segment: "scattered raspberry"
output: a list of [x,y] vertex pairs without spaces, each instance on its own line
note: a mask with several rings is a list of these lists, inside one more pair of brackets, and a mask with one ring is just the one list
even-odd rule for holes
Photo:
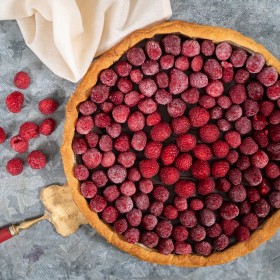
[[189,68],[190,64],[188,58],[186,56],[182,56],[182,55],[178,57],[177,57],[175,61],[175,67],[178,69],[182,71],[186,71]]
[[158,245],[159,239],[158,235],[154,232],[148,231],[149,232],[145,232],[141,234],[140,242],[147,247],[151,249],[152,248],[156,247]]
[[119,163],[125,167],[126,168],[132,167],[133,166],[136,159],[136,157],[135,153],[134,153],[130,151],[126,152],[123,152],[119,154],[117,159]]
[[271,86],[276,82],[278,77],[278,73],[276,69],[273,67],[265,67],[258,73],[257,77],[258,81],[262,84],[267,87]]
[[222,230],[221,226],[217,223],[214,223],[212,226],[208,227],[207,226],[206,232],[207,236],[211,238],[215,238],[221,235],[222,231]]
[[189,234],[190,239],[196,242],[198,242],[204,240],[206,236],[206,231],[204,227],[200,225],[196,225],[196,226],[190,229]]
[[161,215],[164,207],[163,203],[158,201],[153,201],[150,206],[149,211],[152,214],[157,217]]
[[94,171],[91,176],[91,178],[95,185],[99,188],[104,187],[108,181],[108,178],[103,170],[97,170],[99,171]]
[[114,146],[115,149],[120,152],[125,152],[129,150],[130,146],[130,136],[128,134],[122,133],[120,136],[115,139]]
[[199,107],[194,107],[189,110],[189,120],[192,126],[196,127],[200,127],[204,125],[209,121],[210,117],[209,113],[205,108]]
[[182,45],[182,49],[181,53],[186,56],[189,57],[193,57],[199,54],[200,52],[200,46],[198,42],[198,41],[189,39],[191,40],[186,40]]
[[237,185],[241,184],[242,179],[242,175],[241,171],[237,168],[233,168],[229,170],[228,175],[229,180],[233,185]]
[[230,132],[226,132],[226,134],[224,136],[225,140],[232,148],[236,148],[240,146],[241,144],[241,137],[239,133],[235,131],[228,131]]
[[269,199],[268,199],[271,206],[277,209],[279,209],[280,207],[280,192],[278,191],[273,191],[275,192],[271,192],[269,196]]
[[262,55],[254,53],[247,59],[246,66],[247,70],[251,73],[259,73],[263,67],[265,63],[265,61]]
[[103,84],[109,86],[115,86],[116,82],[118,77],[115,71],[111,69],[105,69],[107,70],[103,70],[100,75],[100,79]]
[[150,134],[151,138],[155,141],[157,141],[161,142],[167,139],[171,134],[171,128],[169,124],[167,123],[160,123],[152,127]]
[[152,180],[148,179],[141,179],[139,182],[139,187],[140,191],[146,194],[150,193],[151,192],[152,192],[154,186],[153,185],[153,184]]
[[22,137],[18,135],[19,136],[16,136],[12,137],[10,141],[10,145],[12,149],[19,153],[23,153],[27,151],[29,146],[28,141],[22,139]]
[[126,218],[129,224],[134,227],[139,226],[141,222],[142,218],[142,212],[138,209],[133,208],[132,210],[127,213],[126,214]]
[[236,185],[232,186],[228,193],[230,200],[234,202],[241,202],[245,200],[246,198],[246,190],[243,185]]
[[54,119],[50,118],[49,118],[47,119],[46,119],[40,124],[39,129],[39,133],[44,135],[48,135],[52,134],[53,130],[54,131],[56,123]]
[[243,174],[243,179],[251,186],[256,186],[261,183],[262,179],[262,175],[260,170],[258,168],[254,167],[250,167],[244,171]]
[[31,168],[36,169],[41,169],[45,167],[47,160],[45,154],[38,150],[34,150],[28,155],[27,160],[28,163]]
[[136,206],[139,210],[144,211],[148,209],[150,205],[149,197],[146,194],[142,193],[136,193],[133,197],[134,201]]
[[175,192],[178,196],[187,198],[193,196],[195,196],[194,195],[196,191],[196,186],[194,182],[185,180],[181,180],[177,182],[175,186]]
[[243,226],[247,227],[249,230],[253,230],[257,229],[258,225],[258,217],[253,213],[248,213],[246,216],[242,217],[242,218],[241,222]]
[[6,97],[5,102],[7,107],[10,112],[15,113],[19,113],[21,111],[24,100],[24,95],[20,92],[16,91],[11,93]]
[[220,208],[222,204],[223,200],[222,196],[220,194],[216,193],[211,193],[207,195],[205,199],[205,205],[208,209],[212,210],[216,210]]
[[185,210],[179,214],[179,220],[181,224],[182,225],[188,228],[192,228],[197,225],[197,219],[194,211],[190,210]]
[[231,55],[230,60],[232,64],[235,68],[243,67],[247,59],[247,53],[242,49],[239,48],[234,50],[233,51]]
[[84,139],[82,138],[74,138],[72,144],[72,149],[75,154],[83,154],[87,149],[87,145]]
[[225,235],[229,237],[231,237],[234,233],[236,229],[239,225],[239,222],[233,219],[228,220],[224,219],[225,220],[222,220],[220,224],[221,224],[222,230]]
[[197,186],[197,193],[201,195],[206,195],[213,192],[215,189],[215,183],[213,179],[209,177],[202,180],[198,181]]
[[76,124],[76,131],[81,134],[87,134],[91,131],[94,126],[94,124],[93,120],[91,116],[81,116],[78,120]]
[[194,248],[194,249],[196,253],[201,255],[203,256],[207,256],[211,254],[212,248],[211,244],[209,242],[205,241],[200,241],[202,242],[195,243]]
[[129,243],[132,243],[133,244],[138,242],[140,237],[140,231],[136,228],[129,228],[124,234],[125,241]]
[[157,186],[155,186],[153,191],[152,192],[153,198],[158,201],[160,202],[164,202],[168,199],[169,195],[169,192],[166,187],[159,185]]
[[176,183],[179,180],[180,174],[177,168],[173,167],[162,167],[160,171],[160,178],[163,183],[167,185],[171,185]]
[[47,115],[52,114],[58,107],[58,103],[53,99],[52,98],[48,98],[48,99],[41,100],[38,105],[38,109],[40,110],[42,114]]
[[181,153],[183,154],[179,154],[175,160],[175,166],[179,171],[183,171],[184,172],[190,169],[190,168],[192,164],[192,159],[191,155],[190,155],[186,153]]
[[144,51],[140,48],[138,47],[134,47],[130,49],[129,50],[127,53],[127,58],[130,63],[135,66],[139,66],[143,64],[146,58]]
[[19,131],[19,135],[22,139],[27,141],[31,139],[32,138],[37,138],[39,134],[38,131],[38,126],[35,124],[31,122],[24,122],[20,127]]
[[97,194],[97,195],[94,196],[91,200],[89,205],[92,211],[97,212],[95,213],[101,212],[106,208],[107,204],[106,200],[101,196]]
[[236,239],[240,242],[244,242],[248,240],[250,236],[250,232],[248,228],[243,226],[239,226],[235,231],[235,235]]
[[198,102],[200,93],[199,92],[196,88],[192,88],[185,90],[181,95],[181,97],[186,103],[191,104],[196,104]]
[[210,56],[214,54],[215,50],[215,46],[213,42],[209,40],[203,40],[203,42],[201,44],[201,52],[206,56]]
[[196,160],[191,167],[191,172],[194,178],[199,179],[203,179],[207,178],[210,174],[210,167],[208,161]]
[[214,80],[221,79],[222,77],[222,68],[219,62],[215,59],[209,59],[205,62],[204,67],[204,71],[208,76],[209,78]]
[[218,251],[221,251],[225,249],[229,244],[229,239],[226,235],[222,234],[220,236],[216,238],[213,242],[213,248]]
[[197,211],[201,210],[204,206],[204,204],[202,200],[197,198],[195,198],[191,200],[190,203],[190,209],[196,211]]
[[21,71],[17,73],[14,78],[14,84],[17,88],[24,89],[28,88],[28,87],[30,83],[30,78],[28,74],[28,73]]
[[221,207],[220,210],[220,215],[223,219],[227,220],[231,220],[238,216],[239,212],[239,208],[234,203],[230,202],[224,202]]
[[80,187],[81,193],[85,198],[93,198],[97,193],[97,187],[93,182],[89,181],[86,181],[82,182]]
[[179,151],[176,145],[174,144],[170,144],[166,146],[165,146],[162,151],[161,154],[161,160],[164,166],[169,165],[170,165],[174,162],[177,157],[179,153]]
[[183,72],[175,68],[170,71],[170,76],[169,89],[170,93],[175,95],[181,93],[185,90],[187,89],[189,83],[188,80],[188,76]]
[[217,189],[223,192],[227,192],[229,191],[231,186],[230,182],[226,179],[224,178],[222,178],[218,180],[216,185]]
[[1,145],[4,141],[5,142],[7,136],[5,131],[1,126],[0,128],[0,143]]
[[23,170],[23,163],[21,159],[17,158],[14,158],[10,160],[7,163],[6,168],[7,172],[11,174],[13,176],[15,176],[21,174]]
[[193,149],[196,145],[196,143],[197,141],[195,136],[191,134],[181,134],[183,135],[179,135],[176,139],[176,143],[178,148],[179,148],[180,152],[187,152]]
[[124,218],[120,218],[122,219],[117,220],[114,224],[113,226],[115,231],[119,234],[123,234],[127,229],[128,227],[127,222]]
[[219,137],[220,133],[218,127],[216,125],[212,124],[204,124],[199,130],[199,135],[202,141],[206,143],[212,143],[216,141]]
[[110,224],[114,223],[117,219],[119,214],[117,210],[117,209],[112,206],[107,206],[102,212],[102,218],[105,222]]
[[250,213],[251,209],[251,207],[252,207],[250,202],[247,200],[245,200],[239,204],[239,212],[241,215],[245,215],[249,213]]
[[269,87],[268,86],[266,93],[267,97],[271,100],[275,100],[279,99],[280,95],[280,82],[279,80],[275,82],[276,83]]

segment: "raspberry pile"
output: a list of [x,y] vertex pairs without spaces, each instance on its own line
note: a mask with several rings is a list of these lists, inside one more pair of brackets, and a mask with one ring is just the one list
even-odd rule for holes
[[[48,118],[43,120],[39,126],[33,122],[26,121],[20,126],[18,135],[11,137],[10,142],[10,146],[15,152],[19,153],[23,153],[27,152],[29,145],[29,141],[34,138],[36,138],[41,134],[47,136],[51,134],[54,131],[56,124],[55,120],[51,118]],[[20,92],[16,91],[11,93],[6,97],[5,102],[8,110],[12,113],[18,113],[21,111],[24,101],[24,95]],[[28,154],[27,158],[27,162],[29,166],[33,169],[40,169],[45,167],[47,160],[45,154],[38,150],[34,150]],[[45,115],[50,115],[59,107],[56,101],[50,98],[39,101],[38,109],[41,113]],[[15,157],[7,162],[6,167],[7,172],[14,176],[19,175],[23,170],[23,161],[19,158]],[[14,84],[17,88],[22,89],[27,89],[30,83],[30,78],[28,73],[21,71],[16,74],[14,78]],[[0,126],[0,144],[4,143],[7,138],[7,134],[4,129]]]
[[81,183],[81,193],[88,200],[90,208],[96,213],[129,243],[140,243],[163,254],[187,254],[194,253],[206,256],[215,251],[220,251],[237,242],[245,242],[259,225],[280,206],[280,82],[276,68],[266,65],[263,57],[258,54],[251,54],[226,42],[215,44],[208,40],[196,40],[174,34],[170,34],[145,41],[132,48],[110,68],[102,71],[87,100],[80,104],[75,136],[72,146],[78,163],[74,168],[74,175]]

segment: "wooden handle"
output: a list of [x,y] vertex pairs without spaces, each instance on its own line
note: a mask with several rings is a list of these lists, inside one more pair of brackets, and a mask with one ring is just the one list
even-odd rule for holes
[[12,234],[9,227],[4,228],[0,229],[0,243],[2,243],[8,240],[14,236]]

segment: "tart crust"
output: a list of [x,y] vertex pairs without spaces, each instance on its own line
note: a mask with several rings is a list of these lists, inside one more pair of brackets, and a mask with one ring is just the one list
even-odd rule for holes
[[185,267],[196,267],[216,265],[226,263],[251,252],[274,235],[280,226],[280,210],[276,211],[272,216],[265,221],[261,227],[253,232],[249,240],[243,243],[238,243],[221,252],[215,252],[206,257],[193,254],[187,255],[164,255],[139,244],[132,244],[128,243],[108,225],[99,219],[98,215],[91,210],[87,201],[80,193],[79,182],[74,176],[73,171],[75,160],[71,145],[75,130],[75,126],[78,116],[77,105],[89,97],[91,89],[96,83],[100,72],[109,67],[115,62],[130,48],[145,38],[150,38],[157,34],[180,33],[188,37],[195,38],[208,39],[216,43],[223,41],[227,41],[233,45],[239,46],[245,49],[249,52],[254,52],[263,55],[267,64],[275,67],[280,74],[280,62],[261,45],[236,31],[230,29],[219,27],[214,27],[179,21],[169,21],[161,24],[136,31],[131,34],[92,63],[88,71],[71,97],[66,107],[66,121],[64,129],[63,140],[61,151],[65,172],[70,189],[75,202],[88,221],[90,225],[110,243],[124,251],[143,260],[163,265],[173,265]]

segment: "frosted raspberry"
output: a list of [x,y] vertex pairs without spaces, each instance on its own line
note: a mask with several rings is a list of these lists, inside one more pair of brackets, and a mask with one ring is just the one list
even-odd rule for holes
[[180,55],[182,56],[178,56],[175,61],[175,67],[180,70],[182,71],[186,71],[189,68],[190,64],[188,58],[185,56],[184,56]]
[[184,113],[186,109],[186,105],[185,103],[182,99],[178,98],[177,99],[173,99],[167,106],[167,110],[169,115],[173,118],[175,118],[184,115]]
[[175,55],[179,55],[181,51],[181,38],[176,35],[172,34],[164,37],[162,41],[164,47],[164,51],[167,53],[169,53]]
[[[104,128],[105,128],[110,125],[111,121],[110,117],[108,117],[110,116],[104,113],[98,113],[100,114],[96,114],[94,118],[94,123],[97,127]],[[80,119],[81,121],[81,118],[79,118],[78,123]],[[91,116],[86,117],[88,118]],[[88,126],[89,128],[89,123]],[[78,130],[77,131],[80,133]]]
[[146,194],[142,193],[136,193],[133,197],[134,201],[136,206],[139,210],[144,211],[148,209],[150,204],[149,198]]
[[229,237],[231,237],[234,233],[236,229],[239,225],[239,222],[233,219],[228,220],[224,219],[226,220],[222,220],[221,223],[220,223],[224,234]]
[[178,148],[179,148],[180,152],[186,152],[192,150],[196,145],[196,143],[197,141],[195,136],[191,134],[181,134],[183,135],[179,135],[176,139],[176,143]]
[[166,187],[159,185],[160,186],[155,186],[153,191],[152,194],[155,200],[162,202],[164,202],[168,199],[169,195],[169,192]]
[[200,97],[199,101],[199,105],[204,108],[207,109],[213,108],[216,104],[216,102],[215,98],[212,97],[208,95],[203,95],[205,96]]
[[225,158],[229,163],[229,164],[233,164],[236,163],[239,157],[239,153],[235,150],[230,150]]
[[102,112],[106,113],[110,113],[113,109],[114,108],[114,104],[110,102],[104,102],[100,104],[100,108],[102,111]]
[[247,169],[251,165],[249,157],[244,155],[241,155],[238,160],[236,164],[236,165],[240,170],[244,170]]
[[243,226],[247,227],[249,230],[253,230],[257,229],[258,225],[258,217],[253,213],[248,213],[246,216],[242,217],[242,218],[241,222]]
[[34,150],[29,154],[27,158],[27,162],[32,169],[41,169],[45,167],[47,160],[45,154],[38,150]]
[[185,90],[187,89],[189,83],[188,78],[188,76],[183,72],[175,68],[170,71],[170,76],[169,89],[170,93],[175,95],[181,93]]
[[24,95],[20,92],[16,91],[11,93],[6,97],[5,102],[7,107],[10,112],[15,113],[19,113],[21,111],[24,100]]
[[215,183],[213,179],[209,177],[202,180],[199,180],[197,184],[197,193],[201,195],[206,195],[213,192],[215,189]]
[[222,82],[218,80],[214,80],[212,81],[207,85],[206,89],[206,93],[213,97],[218,97],[223,93],[224,89]]
[[239,226],[235,231],[235,236],[238,242],[244,242],[248,240],[250,236],[250,232],[248,228],[243,226]]
[[147,141],[147,137],[144,131],[139,131],[135,133],[134,134],[131,141],[131,145],[136,151],[140,151],[144,150]]
[[190,210],[185,210],[179,214],[179,220],[181,224],[182,225],[188,228],[192,228],[197,225],[197,219],[194,211]]
[[246,190],[243,185],[236,185],[232,186],[228,193],[230,200],[234,202],[241,202],[245,200],[246,198]]
[[152,140],[162,142],[168,138],[171,134],[171,128],[169,124],[167,123],[160,123],[152,127],[150,134]]
[[268,136],[272,142],[279,142],[280,140],[280,126],[278,125],[270,125],[268,131]]
[[265,63],[265,61],[262,55],[254,53],[247,59],[246,66],[247,70],[251,73],[259,73],[263,67]]
[[156,113],[153,113],[147,116],[146,119],[146,125],[149,126],[153,126],[161,122],[161,116],[158,112],[154,112]]
[[204,65],[204,71],[208,76],[209,78],[214,80],[223,78],[222,77],[222,68],[219,62],[215,59],[209,58],[211,59],[206,60],[206,61]]
[[164,72],[160,72],[156,74],[155,79],[156,82],[158,87],[162,89],[163,88],[164,88],[168,87],[169,83],[169,79],[168,75]]
[[112,206],[107,206],[102,212],[102,218],[105,222],[110,224],[114,223],[117,219],[119,214],[117,210],[117,209]]
[[149,208],[149,212],[157,217],[161,215],[164,207],[163,203],[158,201],[153,201],[150,206]]
[[194,249],[196,253],[201,255],[206,256],[210,255],[212,250],[212,247],[210,243],[206,241],[200,241],[202,242],[195,243],[194,248]]
[[134,167],[128,170],[128,179],[131,181],[135,182],[139,181],[141,177],[141,173],[139,172],[138,168]]
[[90,148],[91,147],[96,147],[98,143],[99,139],[99,137],[97,133],[90,131],[87,135],[86,133],[85,139],[86,137],[86,141]]
[[224,202],[220,208],[220,215],[223,219],[227,220],[231,220],[238,216],[239,212],[239,208],[234,203],[230,202]]
[[155,94],[155,99],[158,104],[165,105],[171,102],[172,101],[172,97],[171,93],[170,93],[167,91],[163,89],[159,89],[161,90],[157,90]]
[[270,207],[266,200],[263,198],[262,197],[259,201],[254,204],[253,209],[254,213],[260,218],[265,218],[268,214],[270,210]]
[[209,113],[205,108],[199,107],[194,107],[189,110],[189,120],[192,126],[196,127],[200,127],[204,125],[209,121],[210,117]]
[[[111,69],[106,69],[102,71],[100,75],[100,79],[103,84],[109,86],[115,86],[116,82],[118,77],[115,71]],[[118,69],[118,66],[117,67]]]
[[213,248],[218,251],[221,251],[225,249],[229,244],[229,239],[226,235],[222,234],[220,236],[216,238],[213,242]]
[[134,83],[139,84],[142,79],[143,79],[143,75],[140,69],[132,69],[129,75],[130,75],[130,80]]
[[150,59],[154,60],[158,60],[162,54],[162,50],[159,43],[158,42],[153,40],[149,40],[146,44],[145,49],[147,54]]
[[254,100],[259,100],[263,97],[264,91],[263,86],[258,82],[252,82],[247,85],[247,91],[248,97],[249,97]]
[[235,123],[235,128],[241,135],[246,134],[250,132],[252,128],[252,125],[250,119],[247,117],[242,117],[238,119]]
[[219,43],[216,47],[215,51],[216,57],[220,60],[226,60],[230,57],[232,53],[232,49],[231,45],[225,42],[221,42],[223,43]]
[[263,131],[255,131],[253,135],[254,141],[255,139],[256,143],[258,143],[259,146],[263,148],[267,146],[268,144],[268,139],[267,134]]
[[245,200],[239,204],[239,212],[241,215],[245,215],[249,213],[250,213],[251,209],[251,203],[247,200]]
[[123,218],[118,220],[114,223],[114,225],[113,226],[115,231],[119,234],[123,234],[127,229],[128,228],[127,221]]
[[210,112],[210,115],[211,119],[217,120],[218,119],[222,118],[223,114],[223,112],[222,108],[221,108],[217,106],[213,108],[212,108]]
[[201,70],[203,66],[203,58],[199,55],[195,55],[197,56],[194,56],[191,62],[191,69],[195,72],[197,72]]
[[199,211],[199,210],[203,209],[204,205],[203,201],[201,199],[195,198],[193,199],[191,199],[190,204],[190,209],[195,211]]
[[226,157],[229,151],[229,145],[225,142],[221,140],[218,140],[214,142],[212,146],[212,150],[214,154],[217,158],[222,158]]
[[212,210],[205,208],[201,210],[200,209],[199,216],[199,220],[202,225],[207,226],[211,226],[215,223],[216,219],[215,213]]
[[157,73],[159,72],[159,65],[157,61],[151,60],[146,60],[142,65],[142,71],[144,75],[151,76],[151,75],[153,76]]
[[267,97],[271,100],[277,100],[280,96],[280,82],[279,80],[275,82],[276,83],[269,87],[268,86],[266,93]]
[[44,120],[43,121],[40,125],[39,128],[39,133],[43,135],[47,135],[45,136],[52,134],[53,130],[54,131],[56,123],[54,119],[50,118]]
[[262,179],[262,175],[260,170],[258,168],[254,167],[250,167],[246,169],[243,174],[243,179],[251,186],[256,186],[261,183]]
[[268,156],[264,151],[260,150],[258,151],[252,155],[251,159],[252,163],[252,165],[258,168],[263,168],[267,165],[269,160]]
[[130,63],[135,66],[139,66],[143,64],[146,58],[145,54],[142,48],[136,47],[132,47],[134,48],[129,49],[127,53],[127,58]]
[[276,179],[279,175],[280,177],[280,171],[279,167],[276,163],[272,162],[270,162],[266,165],[265,169],[265,173],[267,177],[271,179]]
[[[112,91],[112,93],[111,91],[108,99],[115,105],[119,105],[123,102],[124,96],[123,92],[119,91]],[[126,79],[122,80],[125,81],[126,81]],[[103,103],[100,104],[100,105],[101,106]]]
[[139,182],[139,187],[140,191],[146,194],[147,194],[151,192],[152,192],[153,188],[154,188],[152,180],[148,179],[141,179]]
[[190,229],[189,234],[190,239],[196,242],[198,242],[204,240],[206,236],[206,231],[204,227],[200,225],[196,225],[196,226]]
[[160,156],[162,148],[162,143],[154,141],[150,141],[145,147],[144,152],[145,157],[148,159],[158,159]]
[[189,89],[188,89],[181,94],[181,97],[186,103],[191,104],[196,104],[198,102],[200,93],[199,92],[196,88],[191,88]]
[[95,185],[99,188],[104,187],[108,181],[108,178],[103,170],[97,170],[99,171],[94,171],[91,176],[91,178]]
[[143,232],[141,235],[140,242],[147,247],[151,249],[152,248],[156,247],[158,245],[159,239],[158,235],[154,232],[149,232],[149,231],[147,232]]
[[191,155],[190,155],[186,153],[181,153],[183,154],[179,154],[175,160],[175,166],[179,171],[183,171],[184,172],[190,169],[190,168],[192,164],[192,159]]
[[108,169],[107,174],[107,175],[112,182],[116,184],[120,184],[121,183],[126,179],[127,173],[126,169],[123,167],[119,165],[114,165]]
[[160,178],[163,183],[167,185],[170,185],[174,184],[179,180],[180,174],[177,168],[173,167],[162,167],[160,171]]
[[121,61],[117,63],[115,67],[117,73],[120,77],[124,77],[128,76],[132,68],[132,65],[126,61]]
[[91,116],[81,116],[78,120],[76,124],[76,130],[81,134],[87,134],[93,129],[94,125],[93,120]]
[[217,104],[222,108],[224,109],[228,109],[232,104],[232,103],[229,97],[224,95],[220,95],[222,96],[219,96],[217,100]]
[[97,194],[97,195],[94,196],[91,200],[89,205],[92,211],[97,212],[95,213],[101,212],[106,208],[107,204],[106,200],[101,196]]
[[188,231],[184,226],[180,225],[177,225],[173,227],[172,236],[174,240],[180,242],[185,241],[188,237]]
[[209,40],[203,40],[201,44],[201,52],[206,56],[210,56],[214,54],[215,50],[215,46],[213,42]]
[[12,176],[16,176],[22,173],[23,169],[23,163],[21,159],[17,158],[12,158],[14,159],[10,159],[7,163],[6,168],[7,172],[11,174]]
[[28,88],[28,87],[30,83],[30,78],[28,74],[28,73],[21,71],[17,73],[14,78],[14,84],[17,88],[24,89]]
[[20,127],[19,131],[19,135],[22,139],[27,141],[33,138],[37,138],[39,134],[38,131],[38,127],[35,123],[29,122],[24,122]]
[[130,211],[133,207],[133,203],[132,199],[128,196],[124,195],[122,195],[118,197],[115,202],[115,206],[120,213],[126,213]]
[[241,184],[242,179],[242,175],[241,171],[237,168],[233,168],[229,170],[228,175],[229,180],[233,185],[237,185]]
[[269,117],[269,122],[274,125],[276,125],[280,124],[280,110],[274,110]]
[[130,225],[135,227],[140,225],[142,218],[142,213],[139,209],[133,208],[132,210],[127,213],[126,214],[126,218],[128,222]]
[[98,103],[103,103],[109,96],[109,92],[110,88],[104,85],[97,85],[92,88],[92,89],[90,97],[93,102]]
[[204,144],[197,144],[193,149],[193,153],[194,155],[197,159],[206,161],[211,159],[212,157],[212,152],[209,146]]
[[6,139],[7,136],[5,131],[1,126],[0,129],[0,144],[4,143]]
[[200,52],[200,46],[198,42],[199,41],[189,39],[189,40],[184,41],[182,45],[182,49],[181,53],[186,56],[189,57],[193,57],[199,54]]
[[173,119],[172,120],[171,125],[172,129],[175,134],[180,135],[185,133],[189,130],[190,126],[190,124],[187,118],[188,117],[182,116],[178,117],[177,117]]
[[278,191],[273,191],[275,192],[271,192],[269,196],[269,199],[268,199],[271,206],[277,209],[279,209],[280,207],[280,192]]
[[190,244],[183,242],[175,242],[174,245],[174,253],[180,255],[184,255],[191,254],[192,252],[192,248]]
[[247,59],[247,53],[242,49],[239,48],[234,50],[233,51],[231,55],[230,60],[232,64],[235,68],[243,67]]
[[247,187],[246,192],[247,190],[247,197],[249,201],[249,202],[253,203],[257,202],[260,198],[260,195],[257,189],[253,187]]
[[19,136],[15,136],[10,139],[10,145],[12,149],[19,153],[23,153],[27,151],[29,146],[28,141],[22,139],[22,137],[18,135]]
[[95,168],[101,163],[102,155],[97,149],[93,148],[90,149],[89,149],[82,155],[82,159],[86,167],[90,169],[94,169]]
[[157,224],[158,223],[158,219],[153,215],[152,214],[148,214],[146,215],[142,218],[142,222],[141,223],[142,227],[146,230],[153,230]]
[[206,143],[212,143],[216,141],[219,137],[220,133],[218,127],[216,125],[212,124],[204,124],[199,130],[199,135],[202,141]]
[[233,148],[236,148],[240,146],[241,144],[241,137],[239,133],[235,131],[228,131],[224,136],[225,141]]
[[121,125],[119,123],[111,122],[111,124],[110,125],[106,127],[106,131],[109,136],[113,138],[117,138],[121,133]]
[[140,238],[140,231],[136,228],[130,228],[124,233],[124,237],[126,242],[131,243],[133,244],[138,242]]
[[254,129],[257,130],[261,130],[265,129],[265,128],[268,124],[267,119],[262,115],[259,114],[255,115],[252,119],[252,124]]
[[240,152],[245,155],[251,155],[258,151],[258,146],[255,141],[254,141],[252,137],[247,137],[243,139],[239,147]]
[[174,249],[174,245],[172,239],[160,239],[160,241],[159,241],[157,249],[158,249],[159,253],[166,255],[170,254]]
[[229,169],[229,163],[224,160],[219,160],[215,162],[214,162],[212,166],[211,167],[211,172],[214,178],[224,177],[226,175]]
[[104,134],[106,135],[102,135],[99,140],[99,147],[101,151],[106,152],[111,151],[113,146],[113,142],[112,138],[108,135]]
[[235,121],[242,116],[242,108],[238,105],[233,105],[226,111],[225,116],[225,118],[230,122]]
[[278,77],[278,73],[276,69],[273,67],[265,67],[258,73],[257,77],[258,81],[262,84],[267,87],[271,86],[276,82]]
[[133,87],[132,83],[131,82],[128,78],[119,78],[118,83],[117,81],[117,86],[119,90],[123,93],[127,93],[131,91],[132,91]]
[[181,180],[177,182],[175,186],[175,193],[179,196],[187,198],[193,196],[195,196],[194,195],[196,191],[196,186],[194,182],[185,180]]
[[183,211],[187,209],[188,207],[187,201],[186,198],[178,196],[176,197],[174,197],[173,203],[177,210],[179,211]]
[[250,74],[247,70],[243,69],[238,69],[234,77],[235,82],[237,83],[244,84],[249,78]]
[[222,69],[222,81],[225,83],[229,83],[233,80],[234,74],[234,69],[231,67],[227,68]]
[[113,185],[106,187],[103,192],[103,195],[105,199],[109,202],[113,202],[114,201],[119,197],[120,193],[118,187],[116,185]]
[[130,138],[128,134],[122,133],[120,136],[115,139],[114,146],[115,149],[120,152],[125,152],[129,150],[130,146]]
[[119,154],[117,159],[119,163],[125,167],[126,168],[132,167],[133,166],[136,159],[136,157],[135,153],[134,153],[130,151],[126,152],[123,152]]
[[206,233],[208,237],[213,238],[220,236],[222,232],[222,228],[221,227],[218,223],[215,223],[211,226],[206,228]]
[[[155,112],[156,112],[157,108],[157,103],[151,98],[146,98],[138,102],[138,108],[142,113],[147,114],[151,114]],[[139,112],[134,112],[134,114],[137,113]]]
[[118,105],[116,106],[115,106],[112,112],[113,119],[117,122],[120,123],[125,123],[127,119],[130,112],[130,108],[125,105]]
[[240,104],[244,102],[246,98],[246,90],[244,85],[242,84],[236,84],[230,89],[229,93],[229,97],[230,95],[231,101],[235,104]]
[[222,196],[220,194],[216,193],[210,193],[212,194],[208,194],[205,199],[205,205],[208,209],[212,210],[216,210],[220,208],[222,204],[223,200]]
[[221,178],[217,181],[216,185],[217,189],[223,192],[228,192],[231,186],[230,182],[226,179],[225,178]]
[[76,179],[82,181],[80,180],[85,180],[89,177],[89,173],[88,169],[83,165],[82,164],[75,166],[74,171],[74,175]]
[[160,63],[161,69],[165,70],[173,68],[174,64],[175,58],[173,55],[167,54],[168,55],[163,55],[160,59]]
[[274,180],[273,184],[273,188],[278,191],[280,191],[280,178],[276,178],[278,179]]
[[87,149],[87,145],[84,139],[82,138],[74,138],[72,144],[72,149],[75,154],[83,154]]
[[96,195],[97,191],[97,187],[93,182],[89,181],[85,181],[83,182],[82,182],[80,187],[81,193],[85,198],[92,198]]
[[165,165],[171,165],[177,157],[179,152],[179,151],[176,145],[174,144],[170,144],[166,146],[165,146],[162,151],[161,154],[161,160],[164,166]]
[[138,103],[142,98],[141,98],[142,96],[136,91],[132,91],[128,93],[127,93],[124,98],[124,103],[129,107],[133,107],[137,105]]
[[159,170],[159,165],[157,161],[155,160],[149,159],[145,159],[147,160],[141,160],[139,164],[139,168],[140,172],[144,178],[151,178],[157,174]]
[[207,178],[210,174],[210,167],[208,162],[207,161],[197,160],[195,160],[191,168],[191,172],[194,178],[199,179],[203,179]]
[[166,205],[163,210],[163,213],[164,217],[168,219],[169,220],[175,220],[178,216],[178,210],[172,205]]

